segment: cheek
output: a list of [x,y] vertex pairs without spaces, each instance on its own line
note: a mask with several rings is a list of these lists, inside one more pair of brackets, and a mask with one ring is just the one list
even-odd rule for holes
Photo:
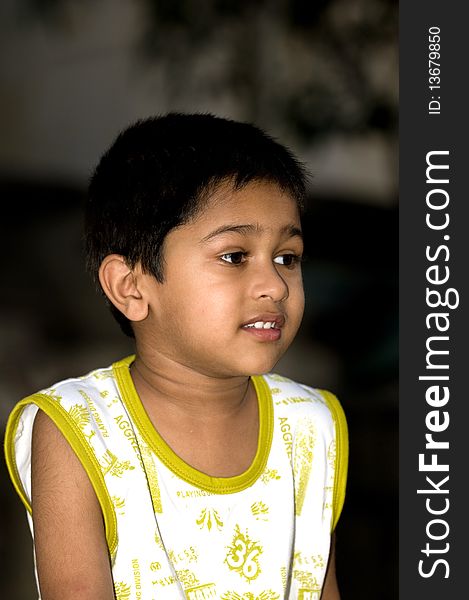
[[192,273],[185,272],[186,278],[182,278],[178,281],[178,285],[173,287],[167,299],[167,314],[177,316],[179,322],[184,325],[185,335],[205,335],[215,328],[222,334],[221,326],[228,324],[231,317],[237,318],[236,311],[240,306],[239,295],[239,285],[234,282],[221,281],[217,278],[206,276],[196,276]]
[[237,319],[237,315],[240,307],[239,293],[236,286],[214,284],[207,283],[200,289],[200,293],[194,304],[193,309],[199,317],[200,323],[204,326],[209,325],[217,328],[221,332],[221,328],[228,325],[232,319]]
[[194,277],[192,288],[199,304],[203,306],[210,306],[216,310],[221,310],[230,303],[234,304],[238,302],[238,298],[243,292],[239,276],[237,277],[232,274],[228,274],[216,272],[214,273],[210,272]]
[[297,276],[299,277],[289,283],[289,299],[290,309],[297,314],[298,314],[300,321],[303,315],[305,304],[305,300],[304,289],[302,280],[301,276]]
[[300,313],[300,320],[303,316],[303,315],[305,307],[305,296],[303,286],[301,286],[301,288],[299,292],[298,304],[298,308]]

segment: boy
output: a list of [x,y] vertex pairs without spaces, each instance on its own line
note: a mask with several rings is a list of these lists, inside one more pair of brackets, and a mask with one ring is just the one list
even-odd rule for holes
[[7,462],[13,482],[27,508],[33,532],[38,583],[43,600],[207,599],[236,600],[314,599],[339,600],[331,536],[343,505],[347,462],[347,431],[342,411],[334,395],[301,385],[277,375],[267,375],[290,345],[300,325],[304,304],[300,262],[303,249],[300,214],[305,195],[304,172],[290,152],[256,127],[208,115],[170,114],[136,123],[121,134],[101,160],[91,180],[86,211],[86,246],[88,267],[99,284],[124,332],[135,338],[136,355],[77,379],[69,379],[20,402],[10,415],[6,437]]

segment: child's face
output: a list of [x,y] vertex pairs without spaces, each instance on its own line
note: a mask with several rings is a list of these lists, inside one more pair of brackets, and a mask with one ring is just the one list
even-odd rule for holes
[[[289,346],[298,330],[303,315],[304,299],[300,262],[303,246],[297,203],[275,185],[265,182],[249,183],[238,192],[227,186],[221,187],[196,218],[191,222],[171,231],[166,238],[164,248],[164,283],[158,283],[152,276],[144,275],[149,303],[149,315],[136,329],[137,343],[143,342],[147,350],[160,353],[177,363],[203,374],[218,377],[245,376],[269,372]],[[273,329],[267,323],[275,323]]]

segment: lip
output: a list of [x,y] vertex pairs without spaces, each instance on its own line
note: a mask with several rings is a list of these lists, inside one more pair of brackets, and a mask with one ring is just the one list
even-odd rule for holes
[[[276,341],[280,339],[282,333],[281,329],[285,324],[285,318],[283,314],[277,313],[264,313],[255,316],[244,323],[241,327],[242,330],[256,339],[260,341]],[[268,322],[274,322],[277,326],[272,329],[266,329],[246,328],[246,325],[254,323],[259,321]]]
[[[280,313],[264,313],[262,314],[258,314],[242,324],[241,327],[245,327],[247,325],[255,323],[259,321],[268,322],[275,322],[278,328],[282,328],[285,324],[285,316]],[[256,331],[262,331],[261,329]]]

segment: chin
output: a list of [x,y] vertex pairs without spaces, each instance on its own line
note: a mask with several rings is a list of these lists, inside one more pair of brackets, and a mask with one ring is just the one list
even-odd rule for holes
[[273,370],[279,359],[277,357],[274,361],[273,359],[267,360],[268,359],[260,360],[252,360],[243,370],[247,376],[263,375],[269,373]]

